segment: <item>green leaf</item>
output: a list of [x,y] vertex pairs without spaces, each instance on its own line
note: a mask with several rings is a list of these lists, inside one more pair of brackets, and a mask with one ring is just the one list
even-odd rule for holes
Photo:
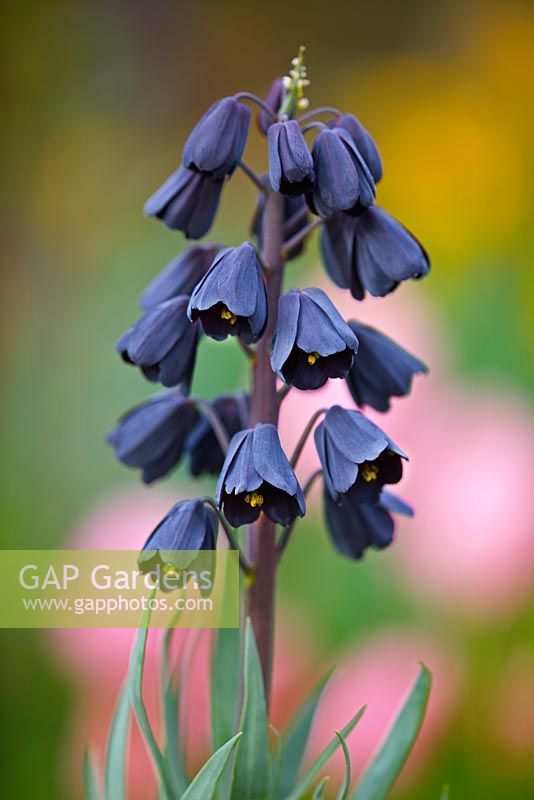
[[431,686],[431,672],[423,664],[411,691],[379,751],[365,771],[351,800],[383,800],[387,798],[411,750],[419,732],[424,718]]
[[320,782],[317,786],[312,796],[311,800],[323,800],[325,787],[329,780],[329,776],[325,776]]
[[187,786],[187,780],[180,748],[179,735],[179,691],[173,683],[170,666],[170,651],[174,627],[177,622],[181,612],[178,612],[171,622],[171,627],[166,630],[164,635],[161,659],[161,678],[163,709],[163,718],[165,734],[165,743],[164,758],[172,773],[175,786],[178,790],[180,795],[184,792]]
[[449,790],[450,788],[448,784],[447,784],[443,786],[440,798],[440,800],[449,800]]
[[266,800],[269,794],[270,774],[270,760],[268,734],[268,724],[262,672],[251,623],[247,618],[245,629],[244,665],[244,691],[243,706],[240,727],[243,733],[243,738],[235,760],[231,800]]
[[339,740],[343,751],[345,762],[345,778],[337,796],[337,800],[346,800],[350,788],[351,778],[351,767],[350,754],[344,737],[340,732],[336,731],[335,734]]
[[275,800],[279,797],[281,772],[284,758],[284,747],[282,735],[280,733],[271,723],[268,727],[276,740],[276,745],[274,749],[272,757],[270,781],[270,787],[269,796],[270,800]]
[[128,679],[131,701],[142,734],[152,757],[161,786],[167,796],[167,800],[172,800],[180,792],[174,784],[174,777],[168,768],[167,763],[162,754],[152,731],[142,694],[143,673],[149,624],[151,615],[150,603],[155,596],[158,587],[154,587],[151,591],[146,609],[141,616],[140,625],[130,658],[129,679]]
[[238,733],[213,754],[200,770],[183,795],[181,800],[210,800],[214,797],[219,779],[225,767],[233,749],[242,735],[242,733]]
[[284,754],[278,798],[283,798],[294,786],[299,772],[306,747],[315,713],[325,687],[332,674],[331,669],[305,701],[290,724],[284,736]]
[[220,629],[215,638],[214,652],[212,662],[212,690],[211,699],[213,748],[217,749],[235,733],[238,714],[238,710],[240,683],[240,629]]
[[[308,771],[289,795],[287,795],[285,800],[300,800],[306,793],[311,785],[318,776],[325,765],[338,748],[340,744],[339,734],[336,734],[329,744],[316,759]],[[366,705],[360,709],[341,731],[340,733],[342,737],[346,738],[354,728],[361,718],[366,710]]]
[[107,748],[105,768],[105,800],[126,800],[126,762],[130,722],[130,696],[129,687],[126,682],[120,693],[111,726]]
[[86,800],[100,800],[100,797],[97,785],[97,781],[95,772],[91,757],[87,749],[84,754],[83,768],[84,786]]

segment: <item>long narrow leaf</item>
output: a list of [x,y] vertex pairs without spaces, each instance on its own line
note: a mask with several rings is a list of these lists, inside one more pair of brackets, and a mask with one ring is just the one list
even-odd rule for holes
[[405,702],[379,751],[365,771],[351,800],[383,800],[388,797],[389,793],[402,769],[420,730],[423,721],[431,687],[431,674],[425,666],[421,665],[419,674]]
[[173,777],[169,770],[152,731],[142,694],[143,674],[149,623],[151,614],[150,605],[156,594],[157,586],[150,593],[146,610],[142,614],[140,625],[130,658],[129,680],[128,678],[131,701],[142,734],[149,750],[162,787],[167,796],[167,800],[171,800],[178,795],[178,789],[174,786]]
[[220,629],[215,636],[213,660],[212,658],[211,691],[212,730],[213,748],[217,749],[235,733],[238,714],[239,693],[240,685],[240,629]]
[[269,796],[269,800],[277,800],[280,790],[280,781],[282,768],[284,759],[284,747],[283,738],[279,731],[272,725],[269,725],[269,728],[276,741],[271,760],[270,787]]
[[323,800],[325,788],[329,780],[329,776],[325,776],[320,782],[317,786],[312,796],[311,800]]
[[129,687],[127,682],[121,690],[112,722],[107,747],[105,769],[105,800],[126,800],[126,767],[130,720],[130,696]]
[[84,788],[86,800],[100,800],[96,775],[90,754],[86,751],[84,754],[83,770]]
[[212,800],[215,794],[218,782],[232,752],[243,733],[238,733],[214,753],[198,773],[183,795],[182,800]]
[[270,763],[267,716],[262,673],[251,623],[247,619],[245,631],[244,666],[244,696],[240,728],[243,732],[243,738],[235,760],[232,788],[231,800],[264,800],[268,797],[270,776]]
[[[318,776],[325,765],[341,744],[337,734],[329,744],[315,760],[310,768],[290,794],[286,796],[286,800],[300,800],[305,794]],[[344,738],[348,737],[363,715],[367,706],[363,706],[340,732]]]
[[163,718],[165,734],[165,741],[164,758],[172,773],[175,785],[181,796],[187,787],[187,780],[180,748],[179,733],[179,715],[180,711],[179,698],[179,689],[174,685],[171,674],[170,660],[172,637],[181,612],[177,611],[163,637],[161,660],[161,675]]
[[299,772],[306,747],[315,713],[325,687],[333,671],[329,671],[327,675],[322,679],[305,701],[290,724],[284,738],[284,749],[283,760],[278,797],[283,798],[294,786]]
[[345,777],[342,785],[338,793],[336,800],[346,800],[350,788],[351,778],[351,767],[350,754],[344,737],[340,732],[336,731],[336,735],[340,742],[343,751],[345,763]]

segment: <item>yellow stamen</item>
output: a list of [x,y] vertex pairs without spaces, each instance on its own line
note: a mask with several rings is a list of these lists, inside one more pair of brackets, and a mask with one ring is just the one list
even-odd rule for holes
[[361,466],[360,470],[363,478],[366,482],[370,482],[377,479],[379,473],[379,469],[377,465],[372,463],[365,463]]
[[256,492],[245,495],[244,500],[248,504],[253,508],[262,506],[264,501],[264,496]]
[[235,325],[237,321],[237,316],[235,315],[225,307],[224,307],[222,311],[221,312],[221,318],[225,320],[229,321],[230,325]]
[[313,366],[320,357],[320,354],[316,352],[312,352],[314,353],[310,353],[307,357],[307,361],[309,365]]

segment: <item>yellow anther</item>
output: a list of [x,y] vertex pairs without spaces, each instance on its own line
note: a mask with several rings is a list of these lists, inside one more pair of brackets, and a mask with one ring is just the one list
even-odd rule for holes
[[230,325],[235,325],[237,321],[237,316],[235,315],[225,307],[224,307],[222,311],[221,312],[221,318],[225,320],[229,321]]
[[245,495],[244,500],[248,504],[253,508],[262,506],[264,501],[264,496],[256,492]]
[[312,352],[314,353],[310,353],[307,357],[307,361],[309,365],[313,366],[320,357],[320,354],[316,352]]
[[372,463],[365,463],[361,466],[360,470],[363,478],[366,482],[370,482],[377,479],[379,473],[379,469],[377,465]]

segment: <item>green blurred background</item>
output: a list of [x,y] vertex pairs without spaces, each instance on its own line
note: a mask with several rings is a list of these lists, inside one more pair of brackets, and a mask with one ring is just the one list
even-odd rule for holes
[[[67,542],[76,523],[106,492],[135,484],[138,477],[117,465],[102,440],[116,416],[151,392],[135,370],[121,365],[113,349],[116,338],[137,317],[137,295],[155,272],[185,244],[182,237],[141,216],[143,201],[177,164],[185,135],[205,108],[218,97],[243,89],[265,94],[272,78],[284,72],[299,43],[307,44],[312,103],[334,105],[356,112],[378,141],[386,168],[380,201],[414,229],[432,254],[434,269],[426,283],[409,289],[438,321],[446,342],[450,374],[459,386],[506,393],[526,405],[533,386],[532,182],[528,178],[532,152],[532,59],[534,23],[531,6],[513,3],[377,0],[373,3],[211,2],[42,2],[2,3],[3,165],[2,198],[3,286],[1,543],[4,548],[53,547]],[[438,796],[442,780],[451,781],[455,798],[527,798],[534,784],[531,753],[495,745],[483,722],[508,651],[532,654],[533,604],[521,603],[502,620],[480,626],[435,609],[398,582],[384,577],[380,556],[355,566],[337,557],[323,538],[317,518],[312,548],[301,539],[294,544],[282,573],[282,601],[312,619],[314,643],[325,659],[364,639],[371,630],[411,624],[450,644],[466,666],[462,695],[443,734],[402,796],[414,800]],[[1,788],[3,797],[68,798],[63,744],[76,690],[58,666],[45,637],[5,630],[1,635]],[[233,344],[206,344],[198,362],[196,390],[210,396],[241,384],[245,375],[242,357]],[[240,175],[228,185],[212,238],[235,244],[245,237],[255,192]],[[335,582],[336,592],[317,593],[313,575],[319,559]],[[261,170],[263,141],[254,136],[246,159]],[[318,269],[312,246],[297,267],[300,276]],[[532,513],[531,495],[513,499]]]

